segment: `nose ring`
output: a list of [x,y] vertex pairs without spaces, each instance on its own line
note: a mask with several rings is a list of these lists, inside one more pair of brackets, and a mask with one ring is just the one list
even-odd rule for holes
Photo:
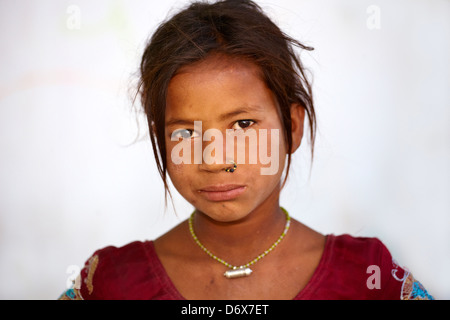
[[236,170],[237,166],[235,162],[233,161],[230,162],[233,164],[233,167],[227,168],[225,170],[226,172],[230,172],[232,173]]

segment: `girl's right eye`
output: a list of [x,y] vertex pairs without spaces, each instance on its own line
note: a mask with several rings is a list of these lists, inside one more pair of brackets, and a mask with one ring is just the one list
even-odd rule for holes
[[178,129],[172,133],[172,138],[174,138],[181,139],[179,138],[188,139],[193,138],[199,135],[197,134],[196,134],[194,130],[188,129]]

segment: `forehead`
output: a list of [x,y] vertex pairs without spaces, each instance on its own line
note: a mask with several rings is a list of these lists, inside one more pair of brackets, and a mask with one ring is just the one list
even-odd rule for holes
[[181,67],[176,73],[176,75],[189,74],[223,73],[233,73],[252,74],[255,76],[259,76],[261,72],[259,67],[254,63],[250,61],[240,57],[235,57],[222,54],[210,54],[206,59],[196,62],[192,64]]
[[205,117],[217,117],[231,109],[247,106],[258,106],[262,109],[273,107],[275,102],[274,96],[263,81],[260,70],[255,64],[241,59],[218,56],[214,56],[197,63],[181,68],[169,83],[166,110],[166,119],[173,117],[187,117],[191,119],[197,117],[197,120],[206,120]]

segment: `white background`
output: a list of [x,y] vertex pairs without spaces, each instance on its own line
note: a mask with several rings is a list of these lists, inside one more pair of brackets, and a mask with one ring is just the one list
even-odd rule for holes
[[[3,1],[0,7],[0,299],[55,299],[65,290],[67,281],[96,249],[109,245],[121,246],[134,240],[153,239],[187,217],[193,208],[175,195],[176,217],[170,204],[164,213],[163,185],[158,175],[143,119],[138,132],[129,93],[145,42],[159,22],[185,5],[186,1],[75,0]],[[356,236],[375,236],[383,241],[400,264],[407,266],[437,299],[450,299],[450,0],[344,0],[285,1],[257,1],[284,31],[306,44],[315,47],[315,52],[301,52],[301,58],[312,73],[319,128],[314,166],[309,170],[308,142],[296,153],[289,182],[282,196],[282,205],[296,218],[322,233],[349,233]]]

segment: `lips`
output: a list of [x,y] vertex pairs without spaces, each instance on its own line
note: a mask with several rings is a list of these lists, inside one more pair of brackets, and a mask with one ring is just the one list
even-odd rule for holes
[[199,190],[199,193],[203,195],[207,200],[214,201],[223,201],[232,200],[236,198],[246,191],[246,187],[242,185],[231,184],[229,185],[213,185],[204,187]]

